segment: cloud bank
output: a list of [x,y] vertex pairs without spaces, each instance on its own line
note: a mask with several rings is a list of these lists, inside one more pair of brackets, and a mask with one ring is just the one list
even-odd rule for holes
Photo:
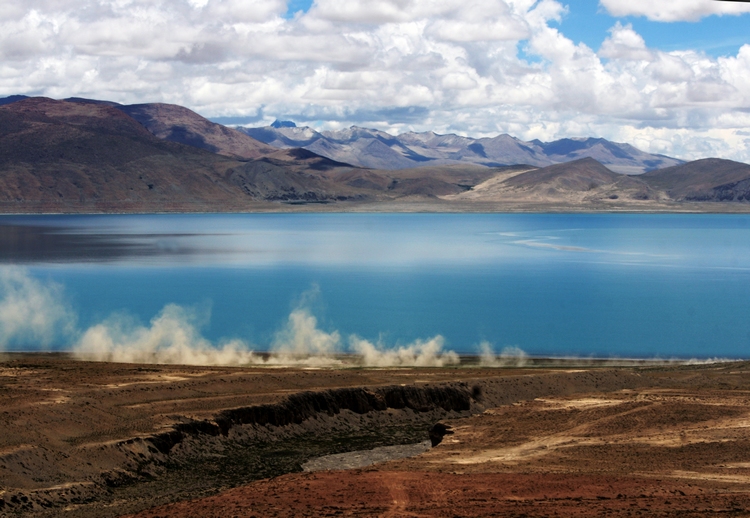
[[[60,0],[6,0],[0,13],[0,95],[39,94],[55,97],[86,96],[125,102],[169,102],[185,105],[208,117],[243,117],[260,125],[279,117],[334,130],[354,124],[395,132],[431,130],[481,136],[509,133],[521,138],[549,140],[573,136],[598,136],[635,145],[645,150],[689,159],[714,156],[750,161],[750,45],[743,45],[737,54],[716,58],[688,48],[666,52],[652,49],[631,26],[617,22],[599,50],[565,36],[567,11],[580,7],[553,0],[369,0],[316,0],[309,11],[287,19],[287,3],[282,0]],[[703,0],[601,0],[601,6],[615,16],[641,16],[660,21],[695,20],[714,14],[736,14],[750,10],[749,4]]]
[[656,2],[649,0],[600,0],[600,4],[613,16],[642,16],[655,21],[665,22],[686,21],[696,21],[711,15],[736,15],[750,12],[750,5],[745,5],[741,3],[725,1],[685,0],[663,0]]

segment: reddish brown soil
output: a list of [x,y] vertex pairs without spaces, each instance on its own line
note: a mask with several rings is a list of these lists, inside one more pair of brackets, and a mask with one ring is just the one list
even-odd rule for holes
[[363,516],[407,517],[554,516],[567,517],[600,516],[703,516],[715,514],[738,516],[750,515],[750,495],[734,493],[724,488],[705,488],[676,481],[631,477],[555,474],[460,474],[390,471],[356,471],[289,475],[256,483],[199,501],[184,502],[146,511],[133,516],[140,518],[179,517],[183,518]]
[[726,373],[716,379],[722,387],[623,390],[610,393],[541,398],[488,410],[478,416],[446,422],[454,427],[439,446],[417,457],[388,463],[366,470],[336,471],[290,475],[255,483],[209,498],[157,508],[133,516],[140,518],[172,517],[359,516],[423,517],[538,516],[750,516],[750,395],[746,390],[725,388],[729,379],[741,383],[746,373]]
[[[171,501],[186,500],[140,512],[136,517],[397,516],[706,516],[711,515],[750,516],[750,364],[610,370],[578,368],[498,370],[490,369],[320,370],[124,365],[78,362],[56,355],[8,355],[0,360],[0,496],[13,504],[13,498],[36,498],[33,508],[12,507],[11,511],[40,516],[98,517],[129,513]],[[224,409],[278,402],[290,393],[345,387],[396,385],[436,385],[458,381],[477,391],[479,415],[445,421],[453,430],[439,446],[419,456],[362,470],[290,474],[215,494],[219,490],[259,477],[228,481],[209,476],[208,466],[229,443],[197,438],[180,450],[183,459],[193,452],[197,461],[170,478],[168,458],[144,479],[110,490],[100,473],[121,473],[130,448],[146,447],[135,439],[166,430],[188,419],[209,419]],[[307,422],[297,430],[323,435],[373,427],[372,423],[409,424],[404,415],[425,415],[423,411],[398,414],[391,410],[361,415],[346,412]],[[251,431],[286,440],[286,444],[310,452],[310,437],[295,438],[293,427],[260,427]],[[263,453],[262,464],[273,460]],[[179,476],[192,476],[187,485]]]

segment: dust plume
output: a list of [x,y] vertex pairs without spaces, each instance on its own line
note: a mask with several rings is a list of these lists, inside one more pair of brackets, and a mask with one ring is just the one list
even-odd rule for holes
[[[444,350],[445,340],[439,335],[427,340],[417,340],[410,344],[391,348],[379,341],[375,343],[352,335],[346,347],[338,330],[322,330],[310,307],[319,295],[319,289],[314,287],[303,294],[297,307],[291,311],[284,325],[276,333],[270,344],[260,348],[240,339],[223,339],[215,343],[203,336],[201,330],[210,320],[210,310],[168,304],[145,325],[124,313],[115,314],[85,330],[77,328],[75,312],[63,296],[63,286],[52,282],[43,282],[34,278],[24,268],[0,268],[0,350],[10,344],[48,345],[57,340],[73,344],[71,350],[79,359],[110,362],[203,365],[244,365],[330,367],[437,367],[460,364],[456,352]],[[257,353],[258,349],[269,353]]]
[[513,346],[504,348],[499,355],[495,355],[492,345],[487,341],[483,341],[479,344],[480,354],[480,365],[488,367],[522,367],[526,365],[528,360],[528,355],[520,348]]
[[283,328],[277,332],[267,354],[258,354],[244,341],[235,339],[213,344],[201,335],[199,323],[206,318],[197,311],[170,303],[147,326],[139,325],[126,316],[117,315],[86,330],[74,348],[76,355],[83,359],[117,362],[205,365],[243,365],[321,367],[439,367],[459,364],[460,360],[456,352],[444,350],[444,339],[441,335],[425,341],[419,340],[405,346],[388,348],[382,342],[374,343],[352,335],[349,340],[349,352],[355,354],[345,356],[340,333],[336,331],[327,332],[319,328],[317,318],[306,308],[297,308],[291,312]]
[[340,365],[341,361],[335,358],[335,354],[340,351],[341,339],[339,332],[335,331],[329,333],[318,328],[317,318],[306,308],[299,307],[290,313],[285,327],[277,333],[271,348],[271,354],[262,362],[271,365],[296,365],[319,366],[331,366]]
[[187,309],[174,304],[168,304],[152,319],[148,327],[135,324],[132,319],[125,316],[112,316],[106,321],[91,327],[85,331],[74,348],[74,354],[83,359],[114,362],[207,365],[234,365],[258,363],[260,359],[241,340],[230,340],[216,346],[202,336],[198,327],[198,323],[202,316],[195,310]]
[[686,361],[681,361],[686,365],[694,366],[697,365],[711,365],[715,364],[728,363],[738,361],[738,359],[723,358],[715,357],[713,358],[709,358],[701,359],[693,358]]
[[52,282],[44,283],[30,276],[26,268],[14,267],[0,267],[0,350],[12,345],[18,345],[27,348],[31,345],[36,349],[49,346],[62,336],[70,336],[75,332],[76,316],[65,300],[62,286]]
[[456,365],[460,363],[459,357],[454,351],[443,351],[445,339],[439,335],[427,341],[418,340],[408,345],[395,348],[388,348],[382,342],[374,343],[355,336],[350,337],[350,349],[361,356],[363,366],[368,367],[441,367],[447,365]]

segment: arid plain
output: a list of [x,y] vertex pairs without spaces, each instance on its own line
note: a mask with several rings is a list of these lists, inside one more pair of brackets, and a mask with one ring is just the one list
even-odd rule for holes
[[[0,364],[0,442],[0,514],[11,516],[235,516],[668,516],[749,515],[750,500],[750,363],[740,362],[694,365],[533,360],[524,367],[485,368],[464,357],[460,367],[435,369],[291,369],[164,366],[80,362],[59,354],[6,354]],[[441,439],[438,445],[417,456],[356,469],[302,472],[302,464],[319,456]]]

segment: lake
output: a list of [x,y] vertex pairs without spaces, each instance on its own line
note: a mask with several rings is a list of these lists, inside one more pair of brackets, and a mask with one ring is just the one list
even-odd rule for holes
[[76,347],[128,348],[161,347],[180,339],[187,348],[279,349],[327,354],[350,351],[363,341],[382,351],[433,344],[438,350],[474,354],[481,348],[535,356],[557,356],[667,358],[750,358],[750,215],[505,214],[234,214],[202,215],[0,216],[0,345],[7,350],[69,350]]

